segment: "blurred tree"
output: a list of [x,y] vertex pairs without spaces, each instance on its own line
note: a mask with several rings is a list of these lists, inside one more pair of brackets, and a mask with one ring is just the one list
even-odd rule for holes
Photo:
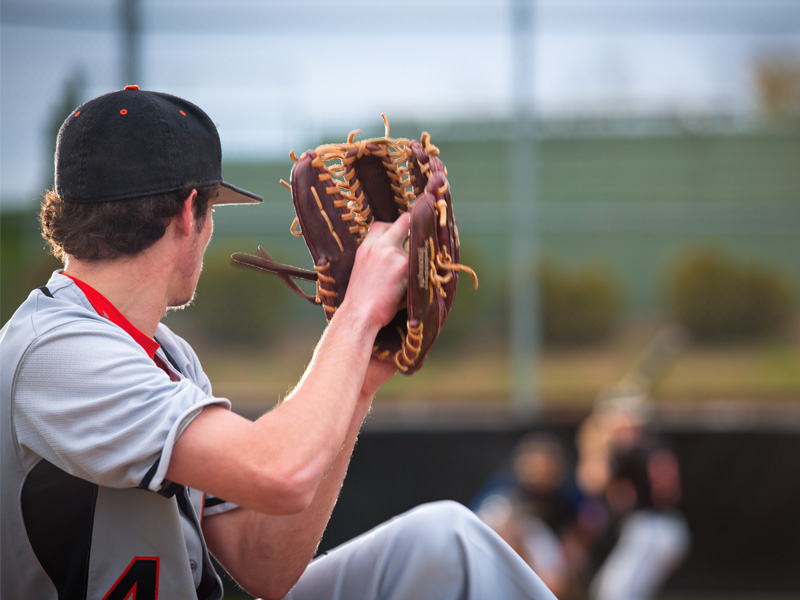
[[777,51],[763,55],[757,59],[755,66],[755,83],[757,87],[761,108],[769,119],[784,121],[789,120],[800,124],[800,55]]
[[788,322],[796,301],[790,281],[776,268],[763,264],[747,264],[716,249],[710,248],[698,248],[687,252],[675,262],[667,280],[668,303],[672,313],[678,322],[685,326],[695,340],[706,342],[722,342],[753,339],[780,331]]
[[580,345],[601,341],[611,334],[620,321],[623,305],[623,299],[619,284],[611,268],[600,264],[593,264],[571,269],[559,264],[552,259],[545,259],[540,262],[538,273],[541,298],[541,315],[543,339],[547,345]]

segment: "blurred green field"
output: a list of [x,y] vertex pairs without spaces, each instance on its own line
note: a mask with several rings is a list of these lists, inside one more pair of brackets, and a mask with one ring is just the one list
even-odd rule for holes
[[[756,343],[721,347],[690,346],[677,359],[654,390],[654,400],[668,412],[724,401],[779,407],[800,401],[800,333],[796,329],[786,335]],[[411,377],[398,375],[384,386],[375,401],[375,416],[400,410],[420,409],[422,415],[428,415],[431,405],[463,411],[468,407],[504,410],[509,406],[511,394],[509,353],[501,339],[472,340],[455,345],[448,345],[446,328],[438,345],[432,351],[423,368]],[[659,330],[660,323],[632,322],[612,339],[599,345],[570,349],[544,349],[538,365],[539,408],[545,412],[579,414],[588,410],[600,391],[620,380]],[[217,394],[230,398],[236,410],[252,414],[265,411],[286,394],[298,380],[311,355],[313,345],[324,324],[319,323],[319,329],[271,340],[264,348],[231,349],[208,343],[199,344],[197,349]]]

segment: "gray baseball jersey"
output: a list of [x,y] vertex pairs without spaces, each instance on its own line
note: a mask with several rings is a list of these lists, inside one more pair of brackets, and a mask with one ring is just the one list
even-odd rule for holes
[[201,531],[201,518],[236,507],[164,479],[176,438],[205,405],[219,404],[230,408],[229,400],[213,397],[210,384],[190,346],[161,323],[152,348],[153,356],[108,314],[100,315],[74,281],[56,271],[45,288],[32,292],[0,333],[0,387],[2,462],[0,576],[2,598],[123,600],[135,590],[136,599],[223,598],[222,584],[212,565]]

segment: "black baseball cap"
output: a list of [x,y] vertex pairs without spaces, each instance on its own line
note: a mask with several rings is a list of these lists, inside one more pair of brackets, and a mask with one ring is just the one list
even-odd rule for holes
[[55,191],[65,202],[90,203],[131,199],[182,190],[189,182],[201,186],[220,183],[219,196],[213,204],[242,204],[263,202],[262,197],[223,181],[221,174],[221,146],[217,129],[206,113],[193,103],[165,93],[139,90],[138,86],[128,86],[123,89],[100,96],[81,105],[65,120],[58,134],[55,157]]

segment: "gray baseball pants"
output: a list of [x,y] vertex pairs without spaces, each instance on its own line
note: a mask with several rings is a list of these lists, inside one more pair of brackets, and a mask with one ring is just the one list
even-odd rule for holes
[[441,501],[420,506],[389,521],[315,559],[285,600],[556,600],[554,596],[525,562],[493,531],[483,523],[466,507],[451,501]]
[[626,517],[622,524],[619,540],[592,582],[591,597],[595,600],[646,600],[655,597],[661,587],[687,554],[691,540],[691,534],[683,517],[678,514],[639,510]]

